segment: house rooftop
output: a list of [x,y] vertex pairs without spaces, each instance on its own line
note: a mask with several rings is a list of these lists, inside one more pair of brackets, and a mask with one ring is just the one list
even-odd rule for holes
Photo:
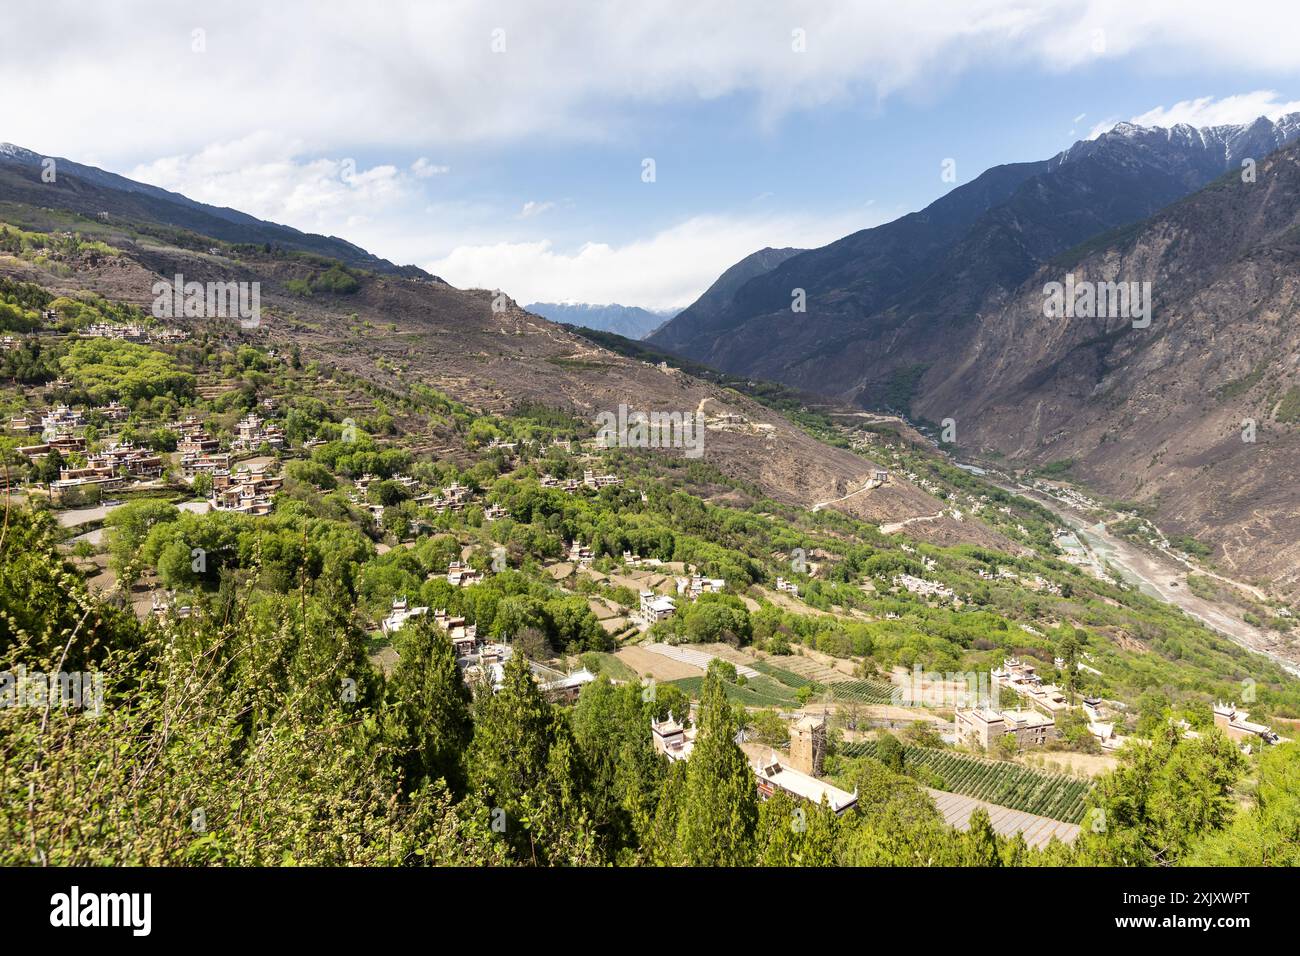
[[786,792],[815,804],[827,802],[833,812],[839,813],[857,803],[857,792],[849,793],[827,782],[782,764],[773,753],[768,760],[759,762],[752,767],[760,780],[765,780]]

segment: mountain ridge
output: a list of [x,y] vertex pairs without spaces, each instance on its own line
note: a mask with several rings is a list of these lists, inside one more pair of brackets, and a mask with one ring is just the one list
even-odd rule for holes
[[[56,205],[91,217],[106,213],[130,220],[144,219],[233,243],[273,244],[289,249],[333,257],[348,265],[385,273],[432,279],[437,278],[413,265],[400,266],[374,255],[343,238],[307,233],[290,226],[269,222],[232,208],[206,204],[177,193],[92,166],[59,157],[46,157],[27,148],[0,142],[0,177],[10,198],[38,205]],[[53,160],[54,180],[46,183],[41,177],[46,160]]]
[[[917,212],[793,257],[742,284],[726,307],[701,322],[691,308],[649,338],[656,345],[735,374],[751,374],[871,407],[880,404],[894,374],[932,362],[963,334],[960,327],[997,303],[1046,260],[1111,229],[1136,222],[1213,180],[1250,151],[1263,155],[1300,134],[1300,113],[1272,122],[1263,119],[1240,127],[1216,127],[1207,132],[1123,125],[1042,161],[993,167]],[[806,314],[791,312],[792,292],[805,290]]]
[[616,333],[632,339],[641,339],[676,316],[679,309],[655,310],[615,303],[551,302],[534,302],[524,307],[528,310],[556,322]]

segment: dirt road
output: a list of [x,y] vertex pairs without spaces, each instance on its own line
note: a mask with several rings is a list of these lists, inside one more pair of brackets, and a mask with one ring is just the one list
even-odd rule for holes
[[1167,556],[1153,554],[1109,532],[1104,524],[1057,500],[1025,486],[1000,484],[1004,489],[1035,501],[1051,511],[1075,532],[1076,536],[1101,564],[1109,564],[1128,582],[1147,594],[1174,606],[1243,647],[1270,658],[1294,675],[1300,678],[1300,651],[1273,633],[1253,626],[1243,619],[1243,611],[1233,606],[1206,600],[1193,593],[1187,585],[1188,566]]

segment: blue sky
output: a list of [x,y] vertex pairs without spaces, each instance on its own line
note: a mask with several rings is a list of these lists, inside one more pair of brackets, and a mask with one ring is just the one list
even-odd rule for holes
[[[16,13],[0,41],[0,89],[23,90],[0,114],[0,139],[86,162],[303,229],[340,235],[396,261],[417,263],[459,285],[502,289],[520,300],[611,301],[657,308],[687,305],[723,268],[763,245],[817,245],[924,206],[952,187],[939,176],[944,159],[955,160],[958,185],[999,163],[1045,158],[1119,120],[1205,125],[1300,109],[1300,17],[1295,4],[1262,2],[1244,9],[1197,0],[1124,3],[1107,0],[916,0],[908,4],[716,0],[713,4],[444,2],[435,4],[233,3],[220,8],[143,0],[113,10],[59,3]],[[645,157],[655,160],[655,182],[641,181]]]

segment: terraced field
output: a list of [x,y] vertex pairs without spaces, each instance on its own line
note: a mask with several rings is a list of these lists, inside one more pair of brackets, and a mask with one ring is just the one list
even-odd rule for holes
[[[990,760],[972,755],[933,748],[906,746],[904,750],[905,765],[930,769],[941,781],[943,789],[1025,812],[1071,823],[1079,823],[1084,815],[1086,799],[1092,788],[1091,781],[1037,770],[1008,762]],[[842,745],[840,752],[847,756],[876,756],[877,744],[874,740]]]
[[[749,707],[790,709],[801,705],[790,688],[774,680],[761,675],[748,680],[744,685],[725,683],[724,688],[728,699]],[[703,677],[689,677],[666,682],[680,688],[691,697],[698,698],[700,695]]]
[[781,658],[780,669],[820,684],[828,684],[852,679],[847,675],[839,672],[811,658],[799,655],[788,655]]
[[819,693],[829,687],[833,700],[853,701],[864,704],[889,704],[892,699],[892,685],[883,681],[843,678],[834,682],[820,682],[765,661],[758,661],[752,665],[758,672],[795,690],[810,685]]
[[894,701],[894,689],[888,682],[863,679],[838,682],[829,686],[835,700],[854,701],[864,704],[888,704]]

